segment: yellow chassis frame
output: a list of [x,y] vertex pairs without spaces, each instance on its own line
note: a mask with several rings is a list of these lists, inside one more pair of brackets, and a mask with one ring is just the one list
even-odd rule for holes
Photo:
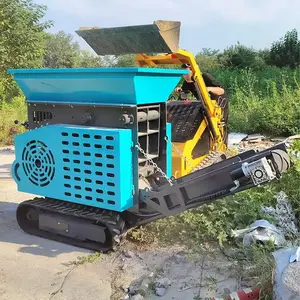
[[[224,128],[221,122],[222,118],[222,109],[218,105],[217,101],[211,99],[208,92],[199,67],[193,55],[187,51],[179,49],[176,53],[154,56],[149,56],[145,54],[136,54],[136,62],[139,66],[144,67],[148,66],[151,67],[155,67],[158,65],[171,65],[175,64],[177,65],[187,63],[191,66],[194,76],[195,81],[198,86],[207,109],[211,125],[216,134],[216,138],[213,137],[212,132],[210,132],[210,144],[211,146],[210,153],[195,159],[192,156],[192,151],[201,137],[208,124],[208,121],[205,117],[200,125],[196,133],[192,139],[184,143],[173,143],[176,148],[182,153],[185,158],[184,160],[172,146],[172,165],[173,175],[176,179],[192,172],[193,168],[199,165],[209,155],[213,152],[225,152],[227,147],[223,141]],[[185,163],[187,159],[188,163]]]

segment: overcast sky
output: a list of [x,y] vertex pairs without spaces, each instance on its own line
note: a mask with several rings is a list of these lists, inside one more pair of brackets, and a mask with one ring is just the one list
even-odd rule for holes
[[48,5],[47,19],[53,20],[55,24],[51,31],[57,33],[60,29],[72,34],[84,49],[90,48],[76,35],[75,30],[82,26],[110,27],[143,24],[150,24],[157,20],[170,20],[181,21],[181,28],[180,47],[196,54],[201,48],[223,49],[238,42],[257,48],[269,47],[273,41],[279,39],[289,30],[300,28],[300,0],[215,0],[211,1],[205,0],[136,0],[136,2],[128,0],[33,0],[37,3]]

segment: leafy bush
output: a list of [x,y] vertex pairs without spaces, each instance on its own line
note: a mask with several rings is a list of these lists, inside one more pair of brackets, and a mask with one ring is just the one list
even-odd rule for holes
[[243,69],[221,68],[212,70],[211,72],[224,86],[231,96],[234,95],[237,87],[242,90],[247,94],[250,87],[251,87],[251,91],[255,93],[258,97],[274,96],[274,94],[281,93],[287,88],[293,90],[299,88],[300,76],[300,68],[293,70],[287,68],[269,67],[263,68],[265,69],[255,71],[251,69]]
[[237,99],[230,104],[230,115],[229,124],[231,131],[235,131],[249,133],[258,133],[276,136],[287,136],[297,134],[300,132],[300,91],[293,92],[287,92],[281,95],[277,95],[276,97],[268,97],[261,99],[255,96],[248,96],[241,92],[236,94]]
[[[273,68],[273,74],[270,70],[265,70],[266,74],[270,73],[270,79],[273,76],[274,80],[269,79],[259,80],[260,76],[266,76],[259,72],[253,72],[249,70],[235,71],[221,71],[216,75],[219,81],[228,85],[228,90],[230,105],[229,127],[231,131],[236,131],[248,133],[258,133],[276,136],[288,136],[300,133],[300,91],[298,88],[298,76],[300,79],[300,74],[299,70],[292,72],[282,72],[282,74],[277,74],[277,68]],[[229,78],[231,81],[229,86],[228,82]]]
[[26,113],[27,109],[26,104],[23,97],[19,96],[14,98],[9,103],[4,101],[0,102],[0,145],[4,146],[5,145],[9,145],[13,144],[13,139],[15,135],[19,133],[24,131],[23,127],[19,125],[15,125],[14,122],[16,120],[23,122],[26,120]]

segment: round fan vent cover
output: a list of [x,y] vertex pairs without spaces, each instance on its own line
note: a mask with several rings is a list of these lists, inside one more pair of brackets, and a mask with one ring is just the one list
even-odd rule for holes
[[23,168],[25,173],[28,178],[34,185],[42,187],[47,186],[52,181],[55,174],[55,162],[53,154],[43,142],[35,140],[28,142],[24,148],[22,155],[22,162]]

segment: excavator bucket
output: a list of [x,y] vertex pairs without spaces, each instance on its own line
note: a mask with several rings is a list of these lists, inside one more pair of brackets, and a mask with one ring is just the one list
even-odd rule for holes
[[99,55],[121,55],[128,54],[151,53],[169,53],[176,52],[179,47],[179,39],[181,22],[175,21],[156,21],[152,24],[132,26],[117,27],[111,28],[87,27],[81,27],[76,33],[85,40],[94,51]]

